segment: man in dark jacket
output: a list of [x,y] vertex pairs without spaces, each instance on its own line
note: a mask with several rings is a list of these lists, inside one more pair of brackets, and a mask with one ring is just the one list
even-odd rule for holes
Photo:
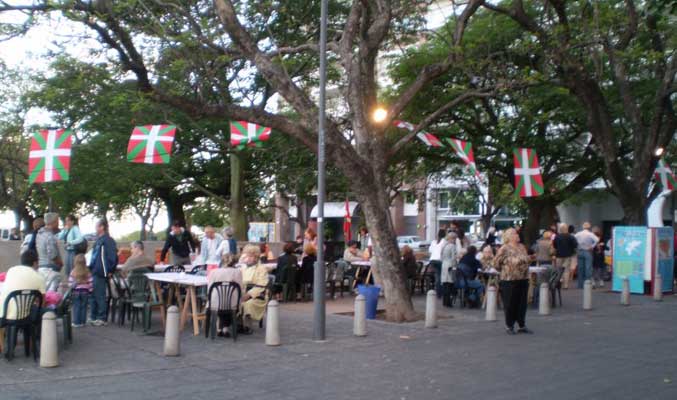
[[93,292],[91,297],[90,295],[91,324],[95,326],[102,326],[106,325],[107,304],[106,295],[107,280],[113,273],[117,266],[117,249],[116,242],[112,239],[108,233],[108,221],[101,219],[96,224],[97,239],[94,245],[89,266],[93,279]]
[[161,253],[161,259],[165,260],[166,255],[171,247],[172,253],[172,261],[173,265],[190,265],[191,263],[190,254],[196,252],[196,246],[192,236],[188,231],[183,228],[181,222],[175,221],[172,225],[171,229],[168,235]]

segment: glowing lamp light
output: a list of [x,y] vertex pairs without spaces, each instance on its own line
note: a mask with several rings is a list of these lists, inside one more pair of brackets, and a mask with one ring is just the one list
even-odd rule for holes
[[373,113],[372,117],[374,122],[378,123],[382,122],[386,119],[388,114],[386,110],[382,108],[378,107]]

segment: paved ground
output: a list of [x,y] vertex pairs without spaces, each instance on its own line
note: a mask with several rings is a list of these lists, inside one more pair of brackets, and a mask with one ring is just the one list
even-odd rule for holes
[[[633,296],[631,307],[620,307],[617,294],[594,292],[595,310],[588,312],[580,311],[580,291],[565,291],[565,306],[555,310],[553,316],[539,317],[533,309],[528,312],[528,324],[537,334],[512,336],[505,335],[501,323],[483,322],[483,313],[477,310],[452,310],[452,318],[441,320],[439,329],[425,330],[422,322],[398,325],[370,321],[368,338],[352,338],[352,318],[330,314],[327,319],[328,340],[322,344],[310,341],[312,322],[309,305],[283,308],[281,317],[283,345],[275,348],[265,347],[262,332],[237,340],[209,340],[184,334],[180,358],[162,357],[162,337],[131,333],[127,327],[84,328],[76,331],[75,345],[60,354],[61,368],[41,369],[21,355],[11,363],[0,360],[0,399],[211,399],[265,398],[270,399],[561,399],[677,399],[677,297],[671,296],[661,303],[653,303],[650,298]],[[423,297],[416,298],[417,309],[423,310]]]

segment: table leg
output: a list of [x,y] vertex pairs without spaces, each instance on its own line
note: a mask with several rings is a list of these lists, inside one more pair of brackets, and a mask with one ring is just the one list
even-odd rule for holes
[[369,285],[370,279],[372,275],[372,268],[370,268],[367,274],[365,282],[365,286],[368,285]]
[[188,308],[191,302],[191,300],[190,296],[186,296],[186,300],[183,304],[180,321],[180,331],[183,331],[187,318],[188,310]]
[[190,299],[192,315],[193,324],[194,336],[198,336],[200,334],[197,305],[196,292],[195,286],[188,286],[188,290]]
[[5,328],[0,328],[0,354],[4,353],[5,332]]
[[156,292],[159,298],[160,304],[161,302],[161,307],[160,312],[163,331],[165,330],[165,321],[166,305],[164,299],[164,294],[162,291],[161,287],[160,282],[156,281],[155,284]]
[[354,290],[357,284],[360,274],[360,273],[362,269],[360,266],[357,266],[356,273],[355,271],[355,276],[353,281],[352,290]]

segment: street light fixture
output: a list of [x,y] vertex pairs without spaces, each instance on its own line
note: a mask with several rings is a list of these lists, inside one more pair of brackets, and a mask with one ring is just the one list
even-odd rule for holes
[[379,123],[383,122],[387,117],[388,113],[384,108],[380,107],[379,107],[375,109],[373,113],[372,118],[374,122]]
[[655,155],[656,157],[660,157],[662,156],[664,152],[664,148],[662,147],[657,147],[655,151]]

